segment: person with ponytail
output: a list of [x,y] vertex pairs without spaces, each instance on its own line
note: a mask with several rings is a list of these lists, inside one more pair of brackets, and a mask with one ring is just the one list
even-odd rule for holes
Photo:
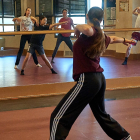
[[[20,31],[32,31],[32,28],[34,24],[37,20],[37,19],[29,15],[31,15],[31,8],[28,7],[26,10],[26,11],[24,15],[25,16],[17,17],[19,18],[14,18],[13,21],[16,22],[20,23]],[[20,42],[20,46],[17,56],[15,64],[15,67],[13,68],[17,69],[20,61],[21,56],[23,52],[26,42],[27,40],[29,45],[30,43],[31,35],[22,35],[21,38]],[[38,62],[38,60],[35,52],[32,56],[33,56],[34,62],[36,65],[36,66],[41,67],[42,67]]]
[[[102,128],[108,136],[114,140],[132,140],[129,133],[115,120],[108,114],[105,109],[104,96],[106,87],[106,83],[105,78],[103,74],[103,69],[100,65],[100,57],[103,53],[110,43],[124,43],[126,46],[130,43],[134,43],[135,41],[122,38],[114,36],[108,36],[104,34],[100,27],[100,24],[103,18],[104,14],[103,10],[98,7],[92,7],[86,16],[87,24],[81,25],[77,25],[75,28],[75,34],[78,39],[76,41],[73,46],[73,79],[77,82],[73,88],[67,93],[54,110],[51,115],[50,122],[50,140],[65,140],[68,135],[71,128],[77,118],[86,106],[89,105],[95,117]],[[95,124],[90,124],[93,125]]]

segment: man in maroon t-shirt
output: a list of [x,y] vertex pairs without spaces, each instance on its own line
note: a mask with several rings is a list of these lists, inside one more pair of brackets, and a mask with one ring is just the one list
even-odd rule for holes
[[[54,62],[53,60],[55,56],[60,45],[62,41],[64,41],[70,49],[72,51],[73,51],[72,46],[73,46],[72,42],[70,38],[71,33],[62,33],[64,34],[59,34],[57,40],[55,48],[53,52],[52,57],[51,63],[55,63]],[[57,25],[56,29],[61,30],[71,30],[71,26],[74,28],[73,20],[69,17],[67,16],[68,10],[66,9],[64,9],[62,10],[63,18],[60,19],[59,22],[63,22],[67,21],[69,23],[61,25],[61,29],[60,27],[59,29]]]

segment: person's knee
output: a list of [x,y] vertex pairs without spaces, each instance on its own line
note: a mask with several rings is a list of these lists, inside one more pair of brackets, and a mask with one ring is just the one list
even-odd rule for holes
[[132,47],[130,46],[126,49],[129,51],[130,51]]

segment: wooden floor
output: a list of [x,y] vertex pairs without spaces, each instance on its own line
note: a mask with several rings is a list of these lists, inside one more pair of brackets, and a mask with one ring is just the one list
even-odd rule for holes
[[[47,84],[62,83],[73,82],[72,75],[72,65],[73,61],[72,58],[56,58],[53,67],[58,73],[57,75],[53,75],[50,71],[45,65],[39,56],[39,63],[44,67],[40,68],[35,66],[32,59],[30,61],[25,71],[25,75],[23,76],[20,75],[20,71],[24,56],[22,57],[21,62],[19,66],[19,70],[14,70],[14,65],[16,57],[14,56],[10,56],[8,57],[0,57],[0,87],[5,89],[9,87],[15,87],[15,89],[18,89],[18,86],[28,86],[29,92],[32,92],[32,85],[40,85]],[[28,109],[24,110],[10,111],[0,112],[0,139],[3,140],[49,140],[49,121],[51,113],[55,107],[46,107],[48,108]],[[131,135],[133,140],[139,140],[140,134],[140,98],[135,99],[128,99],[122,100],[106,101],[106,108],[107,112],[121,124]],[[104,74],[107,80],[109,80],[109,85],[113,84],[112,88],[116,86],[120,86],[124,87],[127,85],[140,86],[140,61],[128,61],[127,67],[120,64],[124,61],[123,60],[110,57],[101,57],[101,66],[105,69]],[[110,140],[100,127],[97,122],[93,116],[88,105],[80,115],[73,126],[67,139],[65,140]],[[18,91],[20,95],[22,91]],[[62,85],[60,88],[64,88]],[[49,60],[51,59],[49,56]]]
[[[73,81],[72,77],[73,59],[71,58],[55,58],[55,62],[56,63],[52,64],[54,68],[58,74],[54,75],[55,74],[51,74],[51,72],[39,56],[38,58],[39,62],[43,67],[41,68],[36,67],[32,59],[30,61],[27,66],[25,70],[25,75],[23,76],[20,75],[20,71],[22,64],[23,61],[25,57],[23,55],[19,65],[19,69],[17,70],[14,69],[15,59],[16,61],[16,56],[7,56],[5,57],[0,57],[0,87],[19,86],[39,84],[50,83],[69,82]],[[131,77],[140,77],[140,61],[136,60],[131,61],[133,60],[128,61],[128,65],[125,66],[120,64],[124,61],[122,59],[118,59],[111,57],[101,57],[101,65],[104,69],[104,74],[106,79],[122,78]],[[48,59],[50,60],[51,58],[49,57]]]
[[[46,108],[42,108],[30,109],[13,111],[1,112],[0,115],[0,139],[3,140],[49,140],[49,125],[50,115],[54,108],[55,107],[48,107]],[[106,108],[107,112],[123,126],[131,135],[133,140],[139,140],[140,134],[140,99],[128,99],[130,100],[125,100],[107,101],[106,104]],[[71,130],[69,135],[66,140],[111,140],[104,132],[99,125],[95,119],[89,107],[90,106],[87,106],[80,115],[74,124]]]

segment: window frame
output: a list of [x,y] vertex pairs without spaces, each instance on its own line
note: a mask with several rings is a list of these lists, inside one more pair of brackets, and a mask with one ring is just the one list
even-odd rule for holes
[[[4,26],[13,26],[11,24],[7,25],[9,24],[4,24],[4,18],[15,18],[15,0],[14,1],[14,16],[4,16],[4,2],[3,1],[5,0],[1,0],[1,5],[2,3],[1,7],[2,5],[1,9],[2,7],[2,15],[0,15],[0,18],[2,18],[2,24],[0,26],[2,26],[3,31],[1,32],[6,32],[4,30]],[[13,23],[14,29],[15,32],[15,27]]]

